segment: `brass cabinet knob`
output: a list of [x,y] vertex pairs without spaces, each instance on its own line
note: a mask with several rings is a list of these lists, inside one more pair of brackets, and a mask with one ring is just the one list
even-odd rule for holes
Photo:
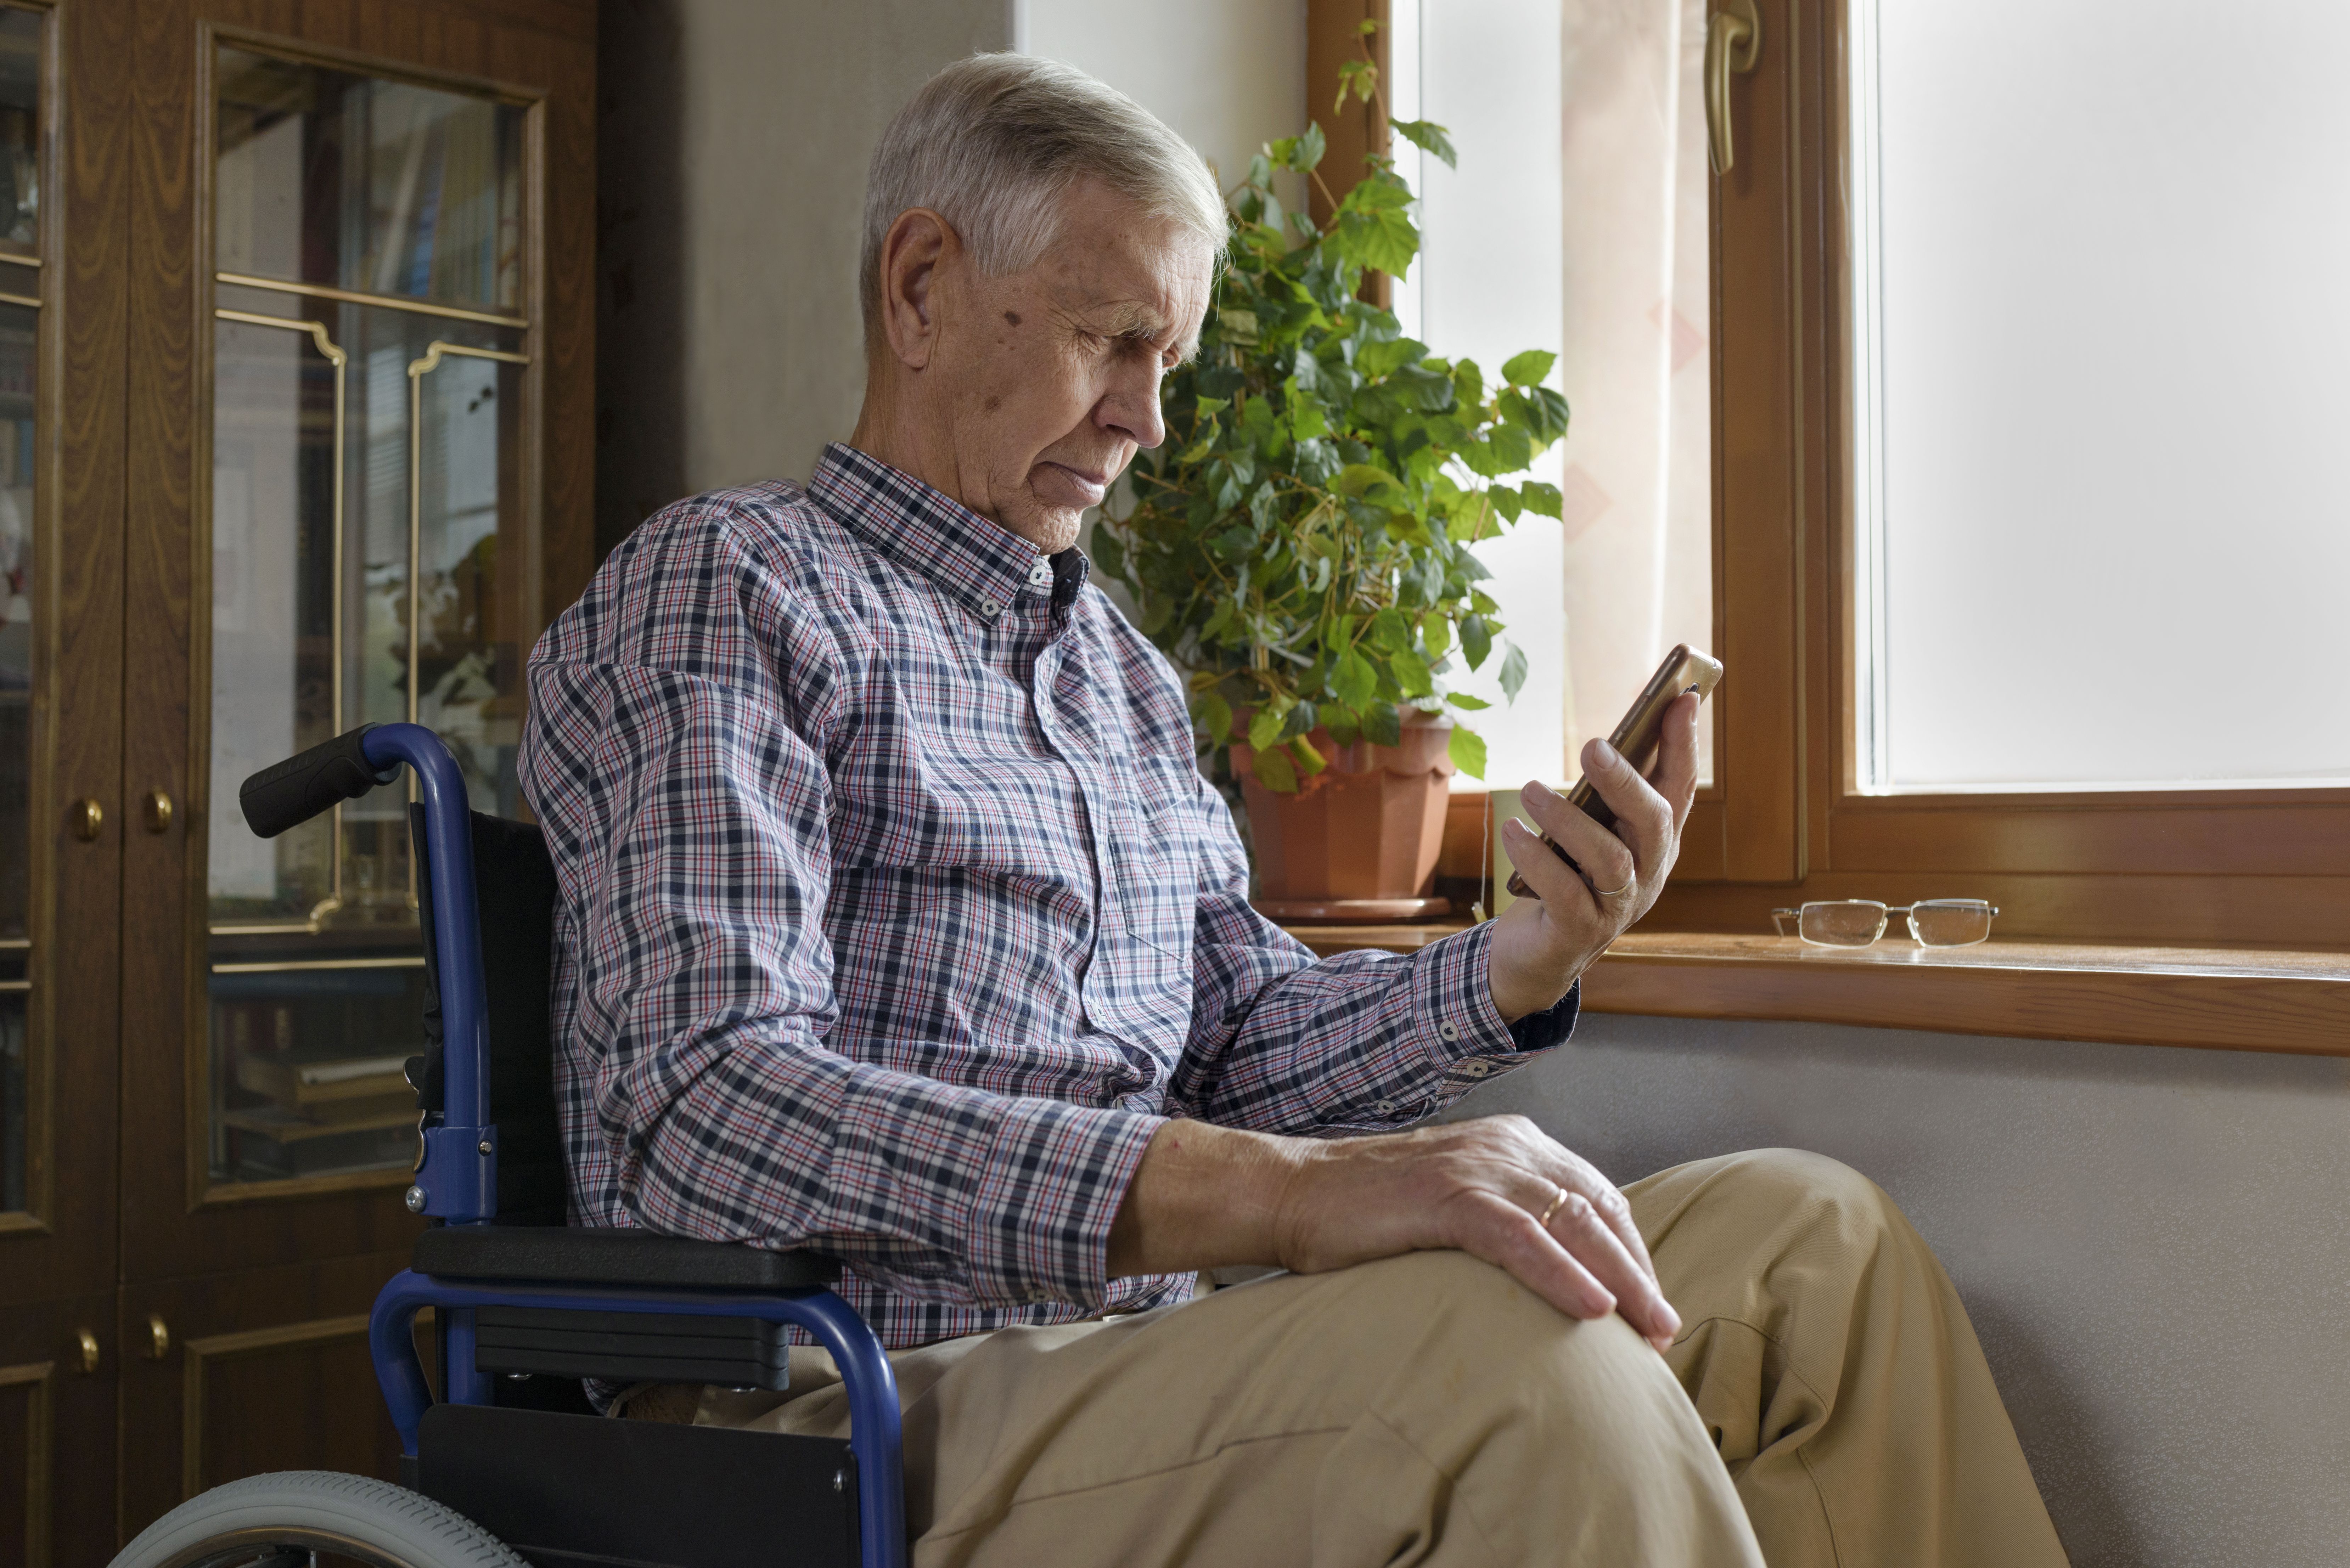
[[104,811],[101,804],[95,798],[83,798],[72,807],[70,819],[75,836],[86,843],[99,838],[104,822]]
[[167,1355],[172,1343],[170,1332],[161,1314],[150,1313],[147,1319],[150,1339],[147,1354],[149,1358],[160,1361]]
[[88,1327],[78,1329],[78,1355],[79,1369],[84,1375],[94,1375],[99,1369],[101,1355],[100,1344],[96,1334]]
[[144,821],[148,831],[156,834],[163,833],[171,826],[174,811],[173,802],[168,793],[161,789],[149,791],[144,802]]

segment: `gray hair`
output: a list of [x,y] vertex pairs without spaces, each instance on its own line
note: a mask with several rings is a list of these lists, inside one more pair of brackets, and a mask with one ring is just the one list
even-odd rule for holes
[[1224,205],[1213,174],[1199,153],[1141,106],[1089,76],[1056,61],[1008,53],[983,54],[955,62],[935,74],[891,120],[871,159],[866,185],[859,296],[869,345],[876,339],[880,319],[879,253],[891,225],[908,209],[926,206],[948,220],[983,273],[999,277],[1031,266],[1057,235],[1060,201],[1080,179],[1094,178],[1155,215],[1195,232],[1220,252],[1228,231]]

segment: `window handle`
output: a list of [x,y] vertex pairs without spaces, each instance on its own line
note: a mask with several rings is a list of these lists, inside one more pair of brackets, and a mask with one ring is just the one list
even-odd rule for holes
[[1709,19],[1703,70],[1707,117],[1713,171],[1718,177],[1730,171],[1734,162],[1729,98],[1729,75],[1752,73],[1758,62],[1761,42],[1761,20],[1754,0],[1724,0]]

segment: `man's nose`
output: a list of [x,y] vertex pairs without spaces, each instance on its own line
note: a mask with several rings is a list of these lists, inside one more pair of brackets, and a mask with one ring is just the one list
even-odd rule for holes
[[1165,430],[1160,409],[1159,387],[1163,371],[1156,363],[1118,373],[1097,407],[1096,422],[1103,428],[1121,431],[1141,449],[1154,449],[1164,441]]

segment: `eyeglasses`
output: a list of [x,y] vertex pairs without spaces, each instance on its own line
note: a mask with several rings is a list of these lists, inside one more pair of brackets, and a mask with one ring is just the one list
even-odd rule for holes
[[1896,908],[1876,900],[1808,901],[1797,909],[1776,909],[1772,913],[1779,936],[1796,936],[1815,946],[1866,948],[1884,935],[1890,915],[1906,915],[1910,937],[1923,947],[1950,947],[1977,944],[1987,940],[1998,909],[1986,901],[1976,899],[1937,899]]

